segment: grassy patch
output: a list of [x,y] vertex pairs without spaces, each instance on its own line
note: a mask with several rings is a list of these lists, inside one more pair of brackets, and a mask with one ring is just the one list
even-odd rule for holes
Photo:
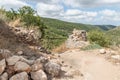
[[93,43],[89,45],[80,49],[85,50],[90,50],[97,49],[101,49],[102,47],[100,45]]

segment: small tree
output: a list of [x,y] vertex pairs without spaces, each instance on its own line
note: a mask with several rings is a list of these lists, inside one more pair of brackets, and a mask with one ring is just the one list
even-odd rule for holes
[[23,6],[23,7],[18,9],[19,14],[22,16],[27,14],[32,15],[33,15],[37,12],[35,10],[28,6]]
[[10,11],[6,11],[6,16],[7,16],[9,20],[13,20],[17,19],[18,15],[17,11],[15,11],[12,7]]

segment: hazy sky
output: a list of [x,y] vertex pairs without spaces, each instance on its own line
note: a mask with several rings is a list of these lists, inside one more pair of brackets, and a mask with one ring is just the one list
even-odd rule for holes
[[72,22],[82,23],[93,24],[105,24],[120,25],[120,0],[0,0],[0,6],[2,6],[6,9],[9,10],[10,8],[17,9],[20,7],[27,5],[30,6],[36,10],[40,16],[44,17],[60,19],[61,20]]

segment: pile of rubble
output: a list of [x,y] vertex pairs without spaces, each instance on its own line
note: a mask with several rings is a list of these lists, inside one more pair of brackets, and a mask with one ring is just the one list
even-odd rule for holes
[[85,46],[88,45],[87,38],[87,32],[84,30],[80,30],[74,29],[72,33],[69,37],[66,43],[66,47],[69,48],[80,48]]
[[37,29],[33,30],[35,29],[31,30],[30,28],[30,30],[26,28],[22,27],[10,27],[10,29],[15,35],[18,40],[18,41],[31,44],[35,44],[41,37],[42,33],[38,30],[40,29]]
[[[28,59],[24,56],[20,55],[14,55],[10,56],[12,55],[6,56],[3,51],[3,54],[1,49],[0,56],[1,56],[0,59],[0,80],[50,80],[55,77],[59,76],[61,71],[61,64],[57,62],[56,62],[48,57],[49,56],[45,57],[47,56],[40,56],[39,58],[35,59]],[[8,50],[9,52],[7,53],[10,53],[10,51]]]

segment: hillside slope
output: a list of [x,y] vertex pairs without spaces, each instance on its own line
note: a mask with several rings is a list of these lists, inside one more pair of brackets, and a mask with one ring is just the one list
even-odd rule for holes
[[112,29],[107,32],[108,34],[113,35],[120,36],[120,27],[115,27],[117,28]]
[[[67,33],[71,33],[71,32],[74,28],[79,29],[87,30],[88,31],[94,29],[100,29],[100,28],[93,25],[84,24],[80,23],[77,23],[67,22],[55,19],[47,18],[42,18],[42,19],[45,24],[46,25],[51,28],[57,30],[59,32],[60,29],[60,31],[66,33],[63,35],[67,35]],[[59,34],[60,33],[58,33],[58,34]]]
[[87,30],[88,31],[94,29],[101,29],[106,31],[112,29],[116,27],[117,26],[111,25],[92,25],[79,23],[75,23],[63,21],[55,19],[47,18],[42,18],[43,22],[49,27],[58,29],[63,30],[65,30],[69,32],[69,31],[73,30],[73,28]]
[[72,32],[74,28],[81,30],[81,29],[84,30],[88,31],[96,29],[101,29],[97,27],[92,25],[88,25],[77,23],[72,23],[59,20],[55,19],[45,18],[41,18],[44,23],[47,27],[46,31],[45,32],[45,38],[43,40],[44,47],[48,49],[52,49],[55,48],[55,47],[60,45],[65,42],[65,41],[68,37],[68,34],[69,36]]
[[46,36],[44,40],[44,43],[42,44],[50,45],[45,48],[50,48],[51,49],[57,46],[58,46],[66,40],[69,34],[70,35],[75,27],[77,29],[80,30],[86,30],[87,32],[93,30],[97,30],[95,29],[99,30],[103,30],[104,31],[114,28],[116,26],[108,25],[97,25],[99,26],[95,25],[90,25],[86,24],[78,23],[67,22],[55,19],[47,18],[42,18],[44,17],[41,18],[44,23],[47,27],[48,29],[47,28],[45,33],[47,34],[45,34]]
[[116,27],[116,28],[110,30],[105,33],[110,36],[112,39],[114,45],[119,45],[120,43],[120,27]]
[[98,27],[106,31],[109,30],[114,29],[112,28],[116,28],[116,26],[112,25],[95,25]]

